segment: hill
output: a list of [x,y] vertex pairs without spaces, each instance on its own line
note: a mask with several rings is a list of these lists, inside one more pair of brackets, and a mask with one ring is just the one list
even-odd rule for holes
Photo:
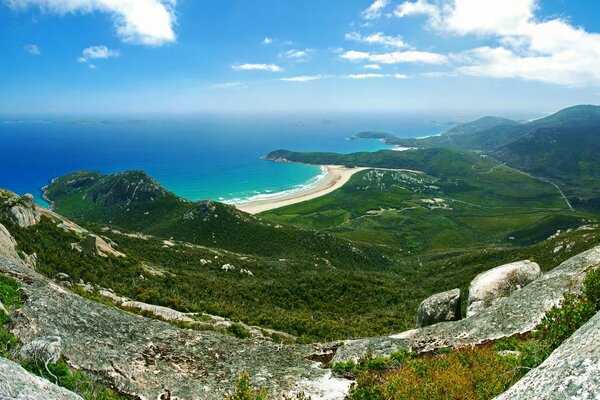
[[212,201],[191,202],[178,197],[165,189],[153,179],[142,171],[127,171],[110,175],[102,175],[94,172],[80,171],[56,179],[45,189],[44,195],[51,203],[54,210],[67,217],[91,223],[107,224],[142,233],[248,254],[273,257],[295,257],[318,259],[326,256],[332,262],[346,265],[385,264],[381,254],[367,247],[358,252],[353,244],[329,235],[282,226],[276,226],[261,219],[242,212],[232,206]]

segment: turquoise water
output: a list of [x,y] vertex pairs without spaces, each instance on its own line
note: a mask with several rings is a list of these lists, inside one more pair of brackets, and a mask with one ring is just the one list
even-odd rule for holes
[[304,151],[329,151],[347,153],[359,151],[374,151],[390,147],[378,141],[346,140],[350,135],[363,130],[385,130],[403,137],[418,137],[440,133],[448,128],[426,122],[427,118],[369,118],[345,117],[335,121],[304,117],[266,117],[262,118],[205,116],[196,118],[159,120],[149,118],[142,123],[125,123],[121,120],[82,122],[72,123],[68,118],[16,122],[6,117],[0,125],[0,187],[22,194],[33,193],[41,204],[41,188],[53,178],[71,172],[83,169],[109,173],[132,169],[140,169],[146,171],[168,189],[189,200],[211,199],[232,202],[241,202],[285,191],[298,190],[315,182],[322,172],[320,167],[304,165],[277,163],[259,159],[272,150],[285,149]]

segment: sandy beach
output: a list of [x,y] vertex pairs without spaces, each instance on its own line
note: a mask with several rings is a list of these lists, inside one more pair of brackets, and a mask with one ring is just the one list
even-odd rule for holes
[[341,187],[356,173],[369,168],[351,168],[335,165],[326,165],[327,174],[324,178],[311,187],[296,192],[261,200],[253,201],[234,205],[240,210],[251,214],[255,214],[266,211],[310,200],[328,194]]

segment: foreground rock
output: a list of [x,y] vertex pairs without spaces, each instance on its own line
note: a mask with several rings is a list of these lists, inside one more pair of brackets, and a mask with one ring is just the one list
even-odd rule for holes
[[600,313],[598,313],[558,348],[541,365],[530,372],[505,393],[497,397],[496,400],[518,400],[541,399],[550,400],[557,399],[600,399]]
[[423,327],[446,321],[453,321],[461,319],[461,302],[460,289],[454,289],[441,293],[435,294],[424,300],[420,305],[417,312],[417,327]]
[[0,356],[0,399],[7,400],[11,399],[24,400],[82,400],[81,397],[46,380],[31,374],[19,365]]
[[452,322],[445,322],[387,337],[369,338],[344,342],[335,355],[334,362],[362,356],[370,349],[375,356],[388,355],[401,348],[410,349],[417,352],[424,352],[442,348],[468,346],[532,331],[550,308],[560,303],[566,291],[580,292],[586,272],[600,263],[600,245],[568,260],[530,284],[506,297],[498,299],[494,304],[472,317]]
[[484,272],[476,276],[470,284],[467,311],[467,317],[473,316],[491,305],[500,298],[505,297],[531,283],[542,275],[539,265],[528,260],[525,260],[500,266]]
[[82,298],[28,268],[0,256],[0,271],[21,281],[26,298],[21,308],[12,315],[11,332],[26,343],[40,336],[60,336],[62,340],[62,354],[72,367],[90,372],[103,382],[134,398],[152,400],[169,391],[180,399],[223,399],[233,388],[238,374],[246,369],[256,385],[268,387],[272,396],[276,398],[303,390],[314,399],[326,398],[330,399],[343,398],[351,382],[331,377],[330,371],[317,368],[318,363],[309,359],[316,351],[313,345],[283,345],[260,339],[240,339],[210,331],[198,331],[178,328],[165,322],[146,318]]
[[27,194],[21,197],[11,192],[4,190],[0,190],[0,216],[4,216],[6,217],[19,226],[25,228],[37,224],[40,220],[40,216],[36,209],[34,198],[31,194]]
[[18,262],[20,259],[16,250],[16,241],[4,226],[0,223],[0,256],[4,256]]

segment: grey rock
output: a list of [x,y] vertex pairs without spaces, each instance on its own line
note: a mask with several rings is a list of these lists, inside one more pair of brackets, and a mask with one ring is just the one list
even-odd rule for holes
[[60,337],[54,336],[48,336],[46,337],[39,337],[21,347],[20,355],[22,359],[35,361],[43,363],[56,364],[60,358],[62,350],[62,341]]
[[80,396],[72,392],[58,386],[44,379],[31,374],[19,365],[7,359],[0,357],[0,399],[5,400],[13,399],[18,400],[83,400]]
[[16,241],[4,226],[0,223],[0,256],[4,256],[9,258],[15,261],[20,262],[21,260],[16,250]]
[[506,392],[496,398],[496,400],[533,400],[542,399],[547,400],[600,399],[600,313],[598,313],[559,347],[538,367],[530,371],[518,382]]
[[455,289],[433,295],[422,301],[417,312],[417,327],[423,327],[446,321],[453,321],[461,319],[461,300],[460,289]]
[[[93,234],[89,234],[78,244],[81,251],[85,254],[92,254],[99,255],[105,257],[108,255],[113,255],[119,257],[124,257],[126,255],[113,249],[111,245],[106,242],[105,240],[98,236]],[[79,251],[79,250],[75,245],[75,249]]]
[[200,331],[180,328],[160,320],[150,319],[80,297],[34,271],[0,256],[0,273],[7,273],[21,280],[25,299],[21,308],[13,316],[10,332],[26,343],[40,336],[61,336],[64,357],[73,368],[87,371],[106,384],[133,398],[154,399],[167,391],[183,400],[200,399],[222,399],[231,393],[239,373],[247,370],[255,385],[267,387],[274,398],[281,398],[284,393],[292,395],[303,390],[314,399],[324,398],[335,399],[344,397],[350,385],[350,381],[333,377],[331,371],[318,368],[319,363],[309,359],[317,350],[314,345],[282,345],[260,338],[241,339],[211,331]]
[[451,347],[455,348],[479,344],[515,335],[531,332],[542,319],[548,310],[562,301],[565,291],[576,293],[580,292],[586,272],[600,263],[600,245],[567,260],[557,267],[523,288],[514,292],[509,296],[498,299],[495,303],[474,316],[458,321],[446,322],[389,336],[346,341],[339,348],[333,361],[340,361],[362,356],[370,349],[374,356],[388,355],[399,349],[410,349],[416,352],[424,352]]
[[539,278],[542,274],[539,265],[528,260],[525,260],[496,267],[477,275],[470,284],[467,308],[467,317],[471,317],[491,305],[500,298],[507,296],[519,289]]
[[60,273],[57,273],[55,279],[58,281],[70,280],[70,276],[67,274],[62,272],[58,272]]
[[0,194],[0,215],[4,215],[17,225],[24,228],[37,224],[40,220],[40,216],[36,209],[34,199],[31,194],[27,194],[21,197],[13,193],[6,191],[2,191]]

